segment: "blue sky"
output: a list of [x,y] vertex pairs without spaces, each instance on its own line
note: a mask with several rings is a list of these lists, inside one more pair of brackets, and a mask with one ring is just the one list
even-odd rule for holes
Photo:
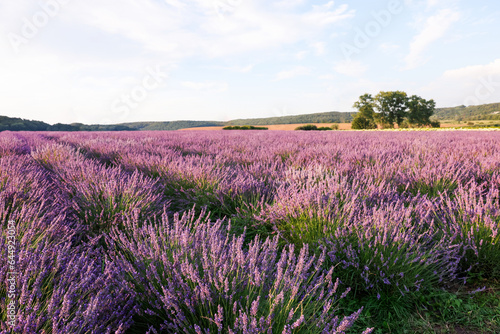
[[0,0],[0,115],[55,122],[112,123],[135,121],[206,120],[280,116],[329,111],[352,111],[352,104],[360,95],[385,90],[401,90],[435,100],[439,107],[500,102],[500,1],[422,0],[355,1],[259,0]]

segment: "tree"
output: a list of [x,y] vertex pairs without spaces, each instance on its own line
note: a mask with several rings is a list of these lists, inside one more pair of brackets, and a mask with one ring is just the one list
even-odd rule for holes
[[373,129],[377,128],[375,121],[375,117],[374,104],[373,97],[369,94],[365,94],[361,96],[360,95],[360,99],[354,103],[353,107],[359,111],[354,118],[351,126],[353,130],[354,129]]
[[422,126],[427,126],[432,124],[430,118],[434,113],[436,104],[434,100],[426,100],[418,96],[414,95],[409,98],[408,103],[408,109],[409,107],[408,116],[408,122],[413,125]]
[[407,115],[406,111],[407,107],[408,98],[406,93],[401,91],[396,91],[384,92],[382,91],[374,97],[375,107],[378,112],[377,116],[379,123],[393,127],[395,122],[396,124],[401,125]]
[[355,115],[352,125],[352,129],[369,129],[376,128],[377,124],[383,128],[394,128],[395,123],[401,128],[420,126],[439,126],[439,124],[430,120],[430,117],[434,114],[435,108],[435,104],[434,100],[426,100],[413,94],[410,98],[404,91],[392,91],[386,92],[382,91],[373,98],[370,94],[361,95],[358,101],[354,103],[353,107],[358,109],[359,112]]

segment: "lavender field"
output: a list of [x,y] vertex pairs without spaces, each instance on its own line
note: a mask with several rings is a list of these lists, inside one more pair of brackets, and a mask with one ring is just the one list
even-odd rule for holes
[[[451,294],[467,286],[472,299],[484,287],[500,280],[500,132],[489,131],[383,132],[299,132],[189,131],[181,132],[48,133],[0,132],[0,306],[0,333],[397,333],[389,324],[404,320],[409,315],[441,308],[432,295],[441,290]],[[484,330],[497,331],[500,313],[497,309]]]

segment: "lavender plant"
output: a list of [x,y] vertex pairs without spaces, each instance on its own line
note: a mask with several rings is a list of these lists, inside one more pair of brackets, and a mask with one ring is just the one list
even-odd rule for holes
[[149,327],[149,332],[168,331],[188,333],[226,332],[233,333],[284,333],[299,332],[304,333],[345,332],[358,317],[362,310],[342,319],[335,315],[335,304],[348,293],[337,296],[338,280],[333,279],[333,268],[327,272],[320,271],[325,256],[309,256],[307,246],[296,256],[293,245],[278,255],[277,238],[262,240],[255,238],[246,251],[243,247],[243,236],[237,237],[225,234],[220,220],[212,224],[202,215],[197,218],[192,210],[181,217],[175,215],[173,223],[169,223],[165,216],[162,221],[140,227],[135,223],[133,229],[125,231],[113,229],[108,241],[116,250],[116,261],[129,275],[129,279],[136,287],[138,301],[141,306],[144,325]]
[[442,229],[457,236],[457,243],[462,246],[465,254],[461,262],[462,271],[489,278],[500,278],[500,237],[499,233],[500,225],[500,215],[499,188],[489,188],[485,185],[469,184],[468,189],[462,186],[457,189],[457,196],[451,198],[447,196],[441,196],[442,205],[437,208],[435,213],[442,225]]

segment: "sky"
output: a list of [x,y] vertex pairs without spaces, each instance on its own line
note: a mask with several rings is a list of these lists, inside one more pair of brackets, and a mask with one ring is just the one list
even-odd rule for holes
[[224,121],[239,118],[272,117],[332,111],[354,111],[352,106],[361,94],[397,90],[435,100],[438,107],[446,107],[500,102],[500,2],[493,0],[387,0],[381,1],[265,0],[0,0],[0,115],[58,123],[106,124],[141,121],[206,120]]

